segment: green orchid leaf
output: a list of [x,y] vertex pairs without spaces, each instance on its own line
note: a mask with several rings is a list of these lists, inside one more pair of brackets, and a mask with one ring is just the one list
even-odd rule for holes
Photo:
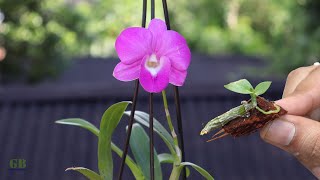
[[[136,163],[135,164],[134,160],[128,155],[127,154],[125,162],[127,166],[128,166],[135,178],[136,179],[146,179],[143,174],[143,173]],[[115,144],[111,143],[111,148],[121,159],[122,157],[123,152],[119,147],[118,148]]]
[[[177,154],[175,150],[178,147],[175,147],[174,141],[172,137],[168,131],[161,125],[159,121],[157,121],[154,117],[154,130],[162,139],[165,143],[169,149],[171,154],[177,156]],[[143,125],[147,127],[149,127],[149,114],[146,113],[141,111],[135,111],[135,115],[134,117],[136,121]],[[131,111],[126,111],[124,114],[128,116],[130,116]]]
[[225,88],[231,91],[242,94],[249,94],[253,93],[253,88],[249,81],[245,79],[243,79],[233,82],[230,83],[226,85],[224,85]]
[[72,168],[68,168],[64,171],[70,171],[70,170],[79,172],[80,173],[86,177],[91,180],[103,180],[101,176],[95,172],[89,169],[82,167],[70,167]]
[[99,129],[98,129],[91,123],[85,120],[78,118],[67,118],[69,119],[64,119],[56,121],[55,122],[55,123],[60,124],[76,126],[78,126],[88,130],[97,136],[99,135]]
[[174,163],[175,159],[172,154],[164,153],[158,155],[158,160],[159,158],[160,163]]
[[187,166],[186,168],[186,177],[189,177],[191,173],[189,172],[191,172],[189,168]]
[[[94,134],[98,137],[99,137],[99,129],[97,129],[94,125],[87,121],[79,118],[70,118],[68,119],[64,119],[56,121],[57,124],[69,125],[74,126],[78,126],[88,130]],[[143,173],[142,172],[137,165],[129,155],[127,155],[125,162],[135,177],[135,179],[144,179]],[[112,142],[111,143],[111,149],[120,157],[122,157],[122,150]]]
[[214,179],[206,170],[199,166],[195,164],[188,162],[183,162],[179,165],[181,165],[181,168],[185,166],[190,166],[192,167],[197,171],[205,178],[208,180],[214,180]]
[[272,82],[270,81],[264,81],[266,82],[262,82],[257,85],[254,90],[256,95],[258,96],[264,94],[269,88]]
[[109,107],[104,113],[101,120],[100,125],[100,129],[98,145],[98,166],[100,174],[104,180],[108,180],[113,179],[113,164],[111,148],[111,138],[114,131],[122,117],[124,112],[129,104],[131,102],[119,102]]
[[[141,169],[144,175],[145,179],[151,179],[150,176],[150,155],[149,157],[150,151],[150,140],[147,134],[141,125],[137,123],[133,124],[131,136],[130,141],[130,148],[138,165]],[[154,171],[155,179],[157,180],[161,180],[162,178],[162,172],[160,162],[156,151],[154,148]]]

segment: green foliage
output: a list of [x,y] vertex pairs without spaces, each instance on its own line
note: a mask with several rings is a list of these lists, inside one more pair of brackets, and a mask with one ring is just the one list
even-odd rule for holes
[[[6,48],[6,58],[0,65],[1,72],[5,80],[9,81],[17,79],[22,79],[32,82],[37,81],[45,77],[57,75],[67,63],[67,58],[77,53],[81,54],[80,41],[88,42],[85,37],[85,33],[80,39],[80,31],[76,28],[77,24],[84,21],[76,15],[80,12],[72,11],[73,8],[67,5],[61,0],[54,1],[44,0],[40,1],[36,0],[16,0],[14,1],[0,0],[0,12],[4,14],[4,21],[0,25],[0,46]],[[75,47],[76,43],[80,44]]]
[[67,168],[66,171],[70,171],[71,170],[76,171],[80,173],[86,177],[91,180],[103,180],[100,175],[99,175],[93,171],[89,169],[81,167],[74,167],[72,168]]
[[[177,157],[177,155],[175,146],[174,141],[172,137],[168,131],[163,127],[159,121],[154,118],[154,130],[161,138],[164,141],[171,153],[172,154],[173,154],[176,159]],[[134,119],[141,124],[147,127],[149,127],[149,114],[146,113],[141,111],[135,111],[135,114]],[[124,114],[128,116],[130,116],[130,111],[126,111]]]
[[[159,153],[158,158],[161,164],[164,163],[169,163],[173,164],[175,161],[174,156],[171,155],[173,154],[163,153],[161,154],[160,155]],[[189,177],[190,173],[190,169],[187,167],[185,167],[186,171],[186,176]]]
[[121,102],[113,105],[108,108],[103,115],[100,124],[100,129],[98,147],[98,165],[100,174],[103,179],[112,179],[113,177],[113,163],[111,149],[111,138],[115,128],[116,128],[122,117],[125,110],[130,102]]
[[[170,150],[171,154],[163,153],[164,154],[159,154],[157,158],[160,163],[170,163],[174,164],[173,171],[171,175],[175,178],[179,178],[181,171],[185,165],[190,165],[196,170],[204,177],[208,179],[213,179],[211,175],[205,170],[199,166],[189,162],[181,162],[180,151],[179,147],[176,147],[174,144],[173,139],[169,132],[154,118],[154,129],[153,129],[162,139]],[[134,117],[137,122],[147,127],[149,127],[149,116],[147,113],[140,111],[136,111]],[[191,175],[190,174],[190,170],[186,167],[187,176]],[[130,117],[130,111],[125,111],[127,112],[123,113]],[[174,170],[176,167],[176,171]]]
[[[94,125],[87,121],[79,118],[74,118],[64,119],[56,121],[57,124],[61,124],[81,127],[88,130],[99,137],[98,148],[98,164],[100,175],[91,170],[81,167],[68,168],[66,171],[71,170],[77,171],[90,179],[113,179],[113,164],[111,150],[113,150],[118,156],[122,157],[122,152],[116,145],[111,142],[111,137],[120,120],[124,114],[129,115],[130,111],[124,112],[130,102],[121,102],[113,105],[108,108],[103,115],[100,125],[100,130],[95,127]],[[154,159],[155,175],[156,179],[162,179],[161,163],[169,163],[173,164],[173,168],[171,176],[175,179],[178,179],[184,166],[189,165],[199,172],[202,176],[208,179],[212,179],[212,176],[202,168],[192,163],[186,162],[181,162],[181,153],[179,147],[175,146],[172,136],[169,133],[155,118],[154,121],[154,130],[162,139],[168,147],[171,154],[165,153],[158,155],[154,148]],[[130,146],[136,161],[136,164],[128,154],[125,162],[126,162],[130,169],[136,179],[150,179],[149,168],[150,157],[149,156],[149,137],[142,127],[137,123],[133,125],[133,127],[130,142]],[[149,114],[140,111],[136,111],[135,116],[136,121],[142,125],[148,127],[149,123]],[[186,167],[187,176],[190,176],[190,169]]]
[[[150,155],[149,157],[150,151],[150,140],[147,134],[144,130],[139,124],[135,123],[136,124],[133,124],[131,136],[130,141],[130,147],[134,156],[135,159],[138,165],[141,169],[144,175],[145,179],[150,179]],[[154,175],[156,180],[161,180],[162,178],[162,172],[160,162],[156,151],[154,148]]]
[[285,74],[297,67],[311,64],[319,58],[320,44],[320,21],[317,20],[320,10],[320,5],[319,1],[315,0],[289,1],[291,0],[280,1],[274,0],[229,0],[225,1],[213,0],[186,1],[182,0],[178,0],[173,3],[168,3],[172,11],[172,21],[175,29],[179,30],[186,37],[188,41],[195,50],[210,54],[223,53],[236,53],[251,55],[265,56],[269,61],[270,68],[266,73],[274,73]]
[[226,85],[224,85],[225,88],[231,91],[242,94],[248,94],[252,95],[257,96],[264,94],[269,88],[272,82],[271,81],[267,81],[259,83],[254,89],[253,87],[249,81],[245,79],[242,79],[234,82],[232,82]]
[[159,154],[158,157],[160,163],[174,163],[174,159],[175,160],[173,156],[171,154],[165,153],[161,153],[163,154]]
[[270,81],[264,81],[266,82],[262,82],[257,85],[254,90],[255,94],[258,96],[264,94],[269,88],[272,82]]
[[208,180],[214,180],[214,179],[206,170],[199,166],[193,163],[187,162],[182,162],[181,164],[181,168],[185,166],[190,166],[200,173],[202,176]]
[[88,130],[97,136],[99,136],[99,129],[98,129],[91,123],[85,120],[78,118],[67,118],[69,119],[64,119],[56,121],[55,123],[60,124],[76,126],[78,126]]
[[[6,48],[6,56],[4,61],[0,63],[0,71],[2,76],[2,80],[9,81],[21,80],[31,82],[36,82],[45,78],[54,77],[60,73],[63,68],[70,63],[70,58],[74,56],[83,56],[87,55],[104,57],[114,54],[114,42],[116,37],[123,28],[130,26],[139,26],[141,19],[141,4],[135,1],[125,0],[120,1],[110,0],[104,1],[100,0],[94,1],[81,1],[73,2],[66,0],[16,0],[12,1],[4,0],[0,0],[0,14],[4,14],[4,21],[0,23],[0,47]],[[157,2],[157,6],[161,6],[161,2]],[[162,13],[158,11],[157,16]]]
[[[98,137],[100,132],[94,125],[89,122],[82,119],[76,118],[70,118],[68,119],[64,119],[56,121],[55,123],[60,124],[75,126],[78,126],[88,130],[94,134]],[[126,164],[130,169],[136,179],[143,179],[143,175],[139,167],[138,166],[128,154],[125,162]],[[122,150],[118,147],[112,142],[111,143],[111,149],[120,157],[122,157]],[[73,168],[69,168],[66,170],[74,170]]]
[[[69,63],[70,57],[86,55],[104,57],[114,55],[114,41],[122,29],[131,26],[140,26],[141,18],[142,2],[123,0],[72,1],[60,0],[53,1],[49,0],[0,0],[0,11],[5,15],[2,24],[0,19],[0,47],[4,47],[7,51],[5,61],[0,63],[0,70],[5,80],[24,79],[31,81],[37,81],[49,76],[54,76],[61,71],[63,67]],[[271,69],[268,73],[285,73],[299,66],[310,64],[319,58],[320,44],[320,28],[318,19],[320,4],[317,0],[282,1],[272,0],[201,0],[193,1],[177,0],[168,3],[171,20],[172,28],[184,35],[193,51],[211,54],[224,54],[228,53],[264,56],[270,60]],[[161,1],[156,1],[156,17],[163,18]],[[150,12],[146,19],[150,19]]]
[[232,82],[226,85],[224,85],[225,88],[231,91],[242,94],[252,94],[254,90],[252,86],[249,81],[245,79],[240,79],[242,80],[237,80],[239,81]]

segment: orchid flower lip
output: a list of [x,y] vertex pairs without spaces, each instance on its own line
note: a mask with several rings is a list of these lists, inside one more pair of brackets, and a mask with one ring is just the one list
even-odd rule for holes
[[163,64],[160,57],[160,61],[154,53],[152,53],[151,56],[148,56],[144,66],[150,73],[154,78],[162,67]]

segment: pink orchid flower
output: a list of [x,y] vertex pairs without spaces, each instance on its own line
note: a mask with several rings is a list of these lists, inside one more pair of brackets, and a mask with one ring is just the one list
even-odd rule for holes
[[183,36],[176,32],[171,30],[167,30],[165,22],[159,19],[152,19],[148,28],[132,27],[123,30],[116,40],[115,44],[115,48],[121,62],[117,64],[114,70],[113,75],[115,78],[121,81],[131,81],[136,79],[140,80],[141,85],[147,92],[156,93],[160,92],[165,89],[168,85],[170,83],[176,86],[182,86],[186,78],[187,70],[191,60],[191,54],[186,41]]

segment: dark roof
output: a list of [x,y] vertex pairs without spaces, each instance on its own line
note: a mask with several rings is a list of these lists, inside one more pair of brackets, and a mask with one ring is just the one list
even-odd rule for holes
[[[74,62],[61,76],[56,79],[33,85],[27,86],[23,84],[10,84],[0,88],[1,101],[21,101],[32,100],[69,99],[96,98],[112,96],[124,97],[131,97],[133,92],[133,83],[124,83],[116,80],[112,75],[113,69],[119,60],[115,58],[104,59],[96,58],[77,58]],[[196,54],[192,56],[192,61],[188,72],[188,76],[182,91],[183,95],[188,96],[210,96],[222,94],[225,95],[226,91],[223,87],[225,83],[242,78],[248,78],[255,83],[262,79],[253,78],[252,73],[254,71],[263,70],[264,61],[256,57],[238,56],[209,56]],[[274,81],[273,87],[283,86],[283,81],[271,76]]]
[[[67,167],[76,166],[86,167],[97,171],[97,138],[89,132],[79,128],[54,124],[55,120],[72,117],[78,117],[86,119],[99,127],[100,118],[105,109],[115,102],[126,100],[130,100],[133,92],[132,83],[117,82],[111,75],[112,70],[117,60],[113,59],[108,60],[83,58],[75,62],[59,79],[34,86],[16,85],[10,85],[2,88],[0,104],[0,179],[30,179],[34,180],[41,179],[80,179],[80,175],[74,172],[63,172]],[[199,132],[204,122],[230,108],[239,104],[243,97],[226,91],[222,85],[230,81],[248,75],[242,71],[244,66],[250,66],[254,68],[260,68],[264,63],[257,59],[235,56],[208,57],[195,54],[189,73],[188,79],[185,86],[181,88],[181,101],[186,150],[186,159],[203,167],[213,174],[216,179],[237,179],[242,180],[259,179],[313,179],[312,175],[293,157],[285,152],[262,141],[257,133],[250,136],[235,139],[230,137],[209,143],[204,142],[208,137],[200,137]],[[123,118],[112,140],[118,145],[122,147],[124,142],[127,118]],[[276,82],[272,86],[272,90],[265,96],[270,99],[277,99],[281,97],[284,79],[272,79]],[[9,159],[24,158],[27,162],[27,169],[18,171],[9,170]],[[160,95],[156,95],[154,104],[156,118],[161,122],[166,123]],[[146,93],[140,92],[137,109],[147,111],[148,103]],[[156,138],[156,145],[158,152],[169,152],[159,138]],[[173,108],[172,87],[169,87],[169,104]],[[201,179],[197,172],[192,170],[191,179]],[[119,165],[119,158],[114,154],[116,171]],[[164,170],[168,175],[171,165],[164,165]],[[126,169],[126,179],[132,179],[128,170]],[[171,108],[171,113],[174,117],[175,110]],[[250,78],[257,82],[262,79]]]

